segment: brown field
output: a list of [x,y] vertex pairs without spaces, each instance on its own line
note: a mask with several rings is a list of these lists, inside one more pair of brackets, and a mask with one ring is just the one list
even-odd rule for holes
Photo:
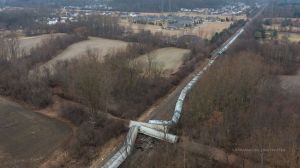
[[130,29],[135,33],[137,33],[141,31],[141,30],[145,30],[149,31],[154,34],[155,33],[162,33],[163,35],[170,36],[174,36],[179,37],[185,35],[195,35],[199,37],[210,39],[216,32],[220,32],[225,29],[229,27],[232,22],[205,22],[202,24],[198,26],[193,28],[181,29],[174,30],[164,29],[157,25],[134,24],[127,23],[129,22],[125,20],[124,20],[120,21],[120,25],[124,26],[126,28]]
[[300,95],[300,69],[299,69],[297,74],[295,75],[283,75],[279,77],[280,81],[280,84],[282,88],[286,91],[291,94],[298,95]]
[[100,58],[98,59],[103,59],[106,54],[115,49],[124,49],[126,48],[128,43],[123,41],[106,39],[103,38],[91,37],[88,40],[76,43],[70,46],[60,54],[53,59],[46,63],[43,67],[52,68],[50,67],[59,61],[63,61],[81,57],[88,49],[95,50],[100,52]]
[[166,74],[167,75],[169,75],[176,72],[179,69],[183,62],[184,57],[191,52],[189,51],[191,50],[177,48],[171,47],[167,48],[163,48],[155,50],[148,54],[142,55],[141,57],[137,58],[138,61],[145,65],[145,67],[147,67],[148,59],[148,55],[152,60],[152,61],[162,69]]
[[[281,17],[278,17],[274,18],[264,18],[264,20],[269,19],[273,19],[271,20],[275,23],[280,23],[286,19],[288,18],[286,18]],[[300,22],[300,18],[289,18],[287,19],[290,20],[293,22]]]
[[[285,19],[286,21],[286,18],[282,18],[278,17],[279,18],[266,18],[263,20],[270,19],[272,20],[272,25],[263,25],[264,29],[269,30],[276,30],[282,32],[287,32],[300,33],[300,27],[298,26],[287,26],[285,27],[281,26],[281,24]],[[298,24],[300,23],[300,19],[298,18],[289,18],[287,19],[294,23],[298,23]]]
[[300,31],[300,27],[291,26],[283,27],[279,24],[271,24],[273,25],[268,26],[270,25],[263,25],[263,28],[266,30],[275,30],[284,32],[288,32],[299,33]]
[[200,37],[204,38],[211,39],[213,35],[217,32],[220,32],[224,30],[225,29],[229,28],[230,26],[233,22],[204,22],[204,24],[202,24],[197,27],[196,27],[192,30],[192,34],[194,34]]
[[157,33],[163,33],[163,35],[170,36],[174,36],[178,37],[184,35],[184,30],[170,30],[164,29],[160,26],[156,25],[136,24],[131,24],[126,20],[121,20],[120,25],[125,27],[126,28],[130,30],[132,30],[133,33],[138,33],[143,30],[148,31],[149,31],[154,34]]
[[24,53],[28,53],[30,50],[30,49],[36,46],[44,40],[48,39],[52,37],[56,37],[64,35],[63,33],[58,33],[54,34],[46,34],[37,36],[27,37],[21,37],[19,38],[20,44],[20,48],[26,52]]
[[56,120],[47,118],[39,114],[26,109],[21,106],[17,104],[0,97],[0,157],[0,167],[29,167],[31,168],[36,167],[50,155],[54,151],[62,145],[70,137],[71,133],[71,129],[64,124]]
[[279,33],[278,34],[278,38],[280,39],[284,39],[282,38],[287,37],[289,41],[294,42],[300,42],[300,34],[298,33],[293,33],[281,32]]

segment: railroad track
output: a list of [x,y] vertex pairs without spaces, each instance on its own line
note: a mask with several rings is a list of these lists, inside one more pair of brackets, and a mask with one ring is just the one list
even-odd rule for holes
[[[177,124],[178,120],[180,119],[183,105],[186,96],[192,88],[197,81],[201,79],[202,75],[211,67],[218,57],[220,57],[238,38],[245,30],[245,28],[251,24],[251,22],[259,16],[265,8],[264,6],[260,11],[241,28],[219,48],[212,52],[212,56],[207,65],[197,73],[194,76],[186,85],[181,91],[179,96],[176,102],[175,109],[172,118],[169,120],[150,120],[146,123],[132,121],[130,125],[130,129],[124,142],[122,146],[101,168],[116,168],[120,166],[132,152],[134,147],[134,143],[139,142],[137,147],[142,149],[150,147],[151,149],[150,137],[153,137],[158,139],[167,141],[172,143],[176,143],[178,138],[177,136],[168,133],[168,127]],[[147,138],[137,139],[139,133],[150,136]]]

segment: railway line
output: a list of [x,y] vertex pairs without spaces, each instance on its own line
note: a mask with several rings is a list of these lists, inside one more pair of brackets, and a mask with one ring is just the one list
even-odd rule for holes
[[[121,148],[112,155],[102,167],[105,168],[116,168],[120,166],[132,152],[138,133],[139,133],[162,140],[167,141],[172,143],[176,143],[178,138],[176,135],[169,134],[168,131],[169,126],[176,125],[179,119],[180,119],[185,98],[197,81],[201,79],[202,75],[211,67],[218,57],[222,56],[222,55],[244,32],[246,27],[250,25],[253,20],[261,14],[264,9],[264,6],[260,11],[241,28],[219,48],[212,52],[211,56],[212,55],[207,64],[195,73],[188,77],[191,80],[184,81],[179,87],[179,89],[175,89],[174,92],[173,97],[175,96],[177,98],[163,103],[168,106],[174,104],[174,100],[175,100],[175,108],[172,114],[172,118],[169,120],[156,119],[154,115],[148,115],[152,116],[149,121],[144,122],[146,123],[131,121],[130,129]],[[157,110],[153,110],[150,112],[158,112]],[[160,105],[164,107],[164,104]]]

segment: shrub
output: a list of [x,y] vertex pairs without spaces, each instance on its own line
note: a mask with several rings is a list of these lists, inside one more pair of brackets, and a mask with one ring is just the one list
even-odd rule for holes
[[80,105],[70,104],[64,104],[61,109],[61,116],[69,120],[74,124],[78,126],[88,119],[87,111],[81,106]]

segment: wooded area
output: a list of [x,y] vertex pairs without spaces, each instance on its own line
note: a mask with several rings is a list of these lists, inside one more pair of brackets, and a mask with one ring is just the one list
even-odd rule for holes
[[[197,85],[192,91],[184,107],[183,117],[178,127],[174,128],[173,131],[180,135],[181,139],[178,146],[173,145],[158,143],[147,159],[141,162],[146,167],[203,167],[207,168],[212,167],[253,167],[257,166],[276,167],[299,167],[299,132],[300,128],[299,121],[299,95],[289,94],[279,86],[279,82],[278,75],[286,73],[284,70],[286,66],[285,61],[273,62],[273,54],[254,52],[245,50],[242,52],[234,52],[219,60],[203,77]],[[136,167],[142,166],[134,161],[128,161],[125,166]],[[280,52],[280,56],[289,58],[288,56]],[[299,66],[299,61],[294,60],[293,63]],[[238,159],[233,161],[233,157]]]
[[[70,158],[63,163],[72,165],[72,159],[76,159],[79,166],[88,164],[95,156],[96,151],[103,146],[105,142],[122,134],[124,130],[125,120],[138,118],[143,112],[177,85],[198,66],[198,63],[210,57],[210,52],[227,39],[245,22],[241,21],[231,26],[228,30],[216,35],[212,41],[205,40],[192,36],[184,36],[178,39],[166,37],[159,33],[152,34],[148,31],[142,31],[136,34],[125,32],[123,28],[118,25],[118,18],[108,16],[92,15],[80,19],[79,22],[73,23],[59,24],[52,26],[40,27],[38,32],[28,32],[32,35],[41,32],[61,32],[67,35],[51,38],[30,50],[29,54],[21,51],[16,34],[12,34],[1,38],[0,59],[0,94],[42,108],[47,107],[52,103],[54,95],[72,103],[65,104],[58,114],[71,123],[76,129],[75,137],[66,148],[70,153]],[[54,66],[54,70],[42,69],[42,65],[56,56],[69,46],[79,41],[86,40],[89,36],[94,36],[125,40],[131,42],[125,50],[113,50],[105,56],[105,60],[99,61],[98,56],[101,52],[88,49],[82,58],[60,63]],[[177,72],[168,77],[163,76],[162,71],[149,55],[146,68],[136,62],[136,58],[153,50],[162,47],[178,47],[192,50],[191,54],[185,57],[183,64]],[[247,96],[254,94],[258,91],[254,88],[252,92],[244,92],[246,98],[240,102],[247,108],[252,100],[246,100]],[[249,88],[256,81],[245,81],[246,87],[241,87],[239,91]],[[30,24],[24,24],[24,29],[33,30]],[[229,80],[230,85],[240,78]],[[259,72],[255,71],[248,73],[254,76]],[[248,72],[241,67],[241,73]],[[229,132],[236,138],[236,132]],[[233,87],[228,87],[228,95]],[[228,70],[229,75],[234,70]],[[18,24],[15,29],[21,28]],[[238,91],[235,96],[240,96]],[[257,59],[248,61],[251,63]],[[290,65],[288,60],[286,65]]]
[[300,133],[299,114],[300,109],[299,102],[300,95],[292,92],[287,92],[280,84],[280,76],[285,75],[296,75],[300,64],[300,44],[290,42],[286,40],[280,41],[273,39],[266,41],[260,41],[255,38],[255,33],[261,24],[263,17],[259,17],[252,25],[247,28],[242,36],[212,67],[201,79],[192,90],[184,106],[183,118],[180,121],[179,125],[172,129],[173,132],[181,137],[179,144],[174,146],[169,144],[156,142],[153,150],[147,149],[143,149],[149,153],[147,159],[142,159],[138,162],[135,160],[126,162],[125,167],[161,167],[196,167],[211,168],[238,167],[299,167],[300,150],[299,137]]
[[68,35],[61,37],[51,38],[43,42],[39,45],[31,49],[30,54],[26,54],[20,49],[18,39],[13,33],[10,37],[2,37],[0,40],[1,44],[0,51],[1,54],[0,59],[1,68],[0,75],[0,91],[1,95],[7,96],[11,96],[17,99],[21,100],[39,107],[44,107],[51,103],[51,91],[48,85],[48,81],[47,76],[40,76],[36,75],[39,66],[52,58],[62,50],[71,44],[84,39],[74,35]]

